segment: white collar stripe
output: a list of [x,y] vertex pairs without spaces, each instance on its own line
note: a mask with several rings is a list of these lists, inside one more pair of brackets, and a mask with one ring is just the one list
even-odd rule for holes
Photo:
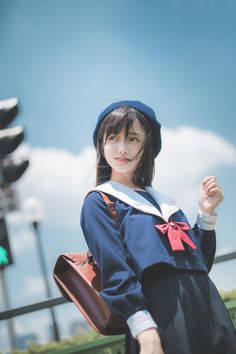
[[96,187],[92,190],[98,190],[109,194],[114,196],[118,199],[133,207],[138,210],[142,211],[146,213],[158,216],[168,222],[169,217],[180,209],[175,203],[173,199],[157,191],[153,188],[148,186],[144,189],[150,194],[160,207],[162,213],[144,197],[130,188],[124,185],[117,182],[112,181],[108,181]]

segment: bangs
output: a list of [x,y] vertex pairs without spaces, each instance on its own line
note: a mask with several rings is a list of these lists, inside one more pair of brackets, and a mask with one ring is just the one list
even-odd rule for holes
[[[107,137],[113,134],[118,134],[124,129],[126,138],[130,132],[131,132],[133,128],[133,124],[136,119],[138,120],[145,131],[147,137],[150,131],[150,126],[146,118],[142,114],[135,110],[129,107],[124,106],[117,109],[108,114],[101,124],[99,131],[98,138],[98,144],[106,141]],[[102,142],[102,138],[104,139]]]

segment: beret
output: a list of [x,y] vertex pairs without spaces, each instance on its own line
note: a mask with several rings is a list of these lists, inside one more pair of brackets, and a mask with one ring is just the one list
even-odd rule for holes
[[161,124],[157,121],[155,113],[153,109],[147,105],[139,101],[129,100],[124,100],[122,101],[118,101],[111,104],[101,112],[98,118],[97,123],[95,129],[93,133],[93,139],[94,145],[96,148],[97,136],[98,132],[102,121],[106,118],[106,116],[114,110],[121,107],[127,106],[132,108],[138,111],[144,115],[148,120],[151,126],[153,136],[154,146],[154,152],[155,156],[157,156],[161,149]]

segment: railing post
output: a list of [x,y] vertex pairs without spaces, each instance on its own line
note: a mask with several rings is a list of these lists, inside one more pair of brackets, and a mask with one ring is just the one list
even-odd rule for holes
[[[3,298],[4,307],[8,310],[10,309],[10,304],[8,291],[7,284],[5,277],[4,268],[2,269],[0,269],[0,283],[2,288]],[[13,320],[14,319],[10,318],[6,320],[9,337],[10,345],[12,349],[15,348],[16,348],[16,340],[14,328]]]

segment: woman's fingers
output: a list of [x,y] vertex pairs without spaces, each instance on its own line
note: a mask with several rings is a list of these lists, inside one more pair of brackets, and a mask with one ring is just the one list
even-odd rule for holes
[[214,176],[205,176],[202,182],[204,185],[209,181],[212,180],[216,180],[216,177]]
[[208,193],[209,198],[210,197],[214,197],[213,196],[222,194],[223,197],[223,194],[221,190],[217,187],[214,188],[214,187],[210,189]]
[[212,182],[208,182],[205,186],[205,190],[208,195],[209,193],[212,189],[218,188],[219,189],[220,189],[219,185],[215,182],[217,181],[210,181]]
[[216,183],[216,177],[214,176],[207,176],[203,179],[202,186],[204,189],[208,188],[210,184],[215,183]]
[[209,197],[212,196],[217,193],[218,194],[222,194],[223,196],[223,192],[222,192],[220,187],[216,180],[216,177],[214,176],[206,176],[203,181],[202,183],[202,187],[203,189]]
[[210,215],[214,213],[216,208],[219,204],[224,198],[224,195],[219,184],[218,184],[215,176],[205,176],[205,177],[202,182],[200,190],[200,194],[199,201],[200,210],[205,213]]

